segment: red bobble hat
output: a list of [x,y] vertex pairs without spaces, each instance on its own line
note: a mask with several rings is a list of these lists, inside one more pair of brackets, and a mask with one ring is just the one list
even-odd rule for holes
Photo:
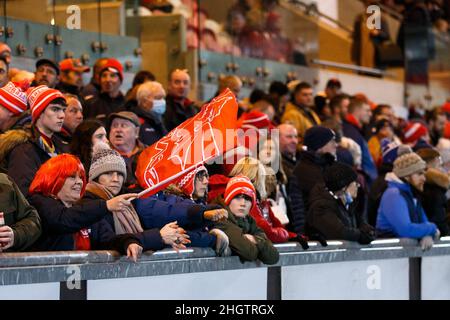
[[447,121],[444,128],[443,137],[447,139],[450,139],[450,121]]
[[248,129],[252,128],[255,129],[262,129],[266,128],[270,129],[274,128],[274,127],[269,118],[268,115],[257,110],[254,110],[243,114],[240,120],[241,122],[241,128]]
[[178,184],[178,187],[186,194],[190,196],[194,193],[195,183],[195,178],[198,172],[204,171],[208,172],[207,171],[206,167],[202,165],[195,169],[191,171],[182,178]]
[[28,96],[28,103],[29,103],[32,115],[32,119],[33,123],[36,121],[48,105],[55,99],[60,98],[65,99],[64,95],[58,90],[49,88],[44,85],[39,86],[30,88],[27,92]]
[[241,194],[247,195],[247,196],[251,197],[252,201],[252,208],[256,203],[256,192],[255,188],[249,178],[243,175],[238,175],[238,176],[231,178],[228,183],[224,195],[224,201],[226,205],[229,205],[233,198]]
[[450,101],[449,101],[445,103],[443,103],[445,104],[441,107],[442,111],[446,113],[450,113]]
[[15,86],[12,82],[8,82],[4,87],[0,88],[0,105],[12,112],[13,114],[18,115],[27,110],[27,96],[20,88]]
[[426,126],[419,122],[412,122],[408,123],[404,130],[404,140],[403,138],[404,143],[413,143],[415,142],[428,133],[428,130]]
[[117,60],[113,58],[109,58],[105,64],[103,65],[100,73],[101,73],[106,70],[108,70],[115,73],[119,73],[118,74],[122,82],[123,80],[123,67],[121,63]]

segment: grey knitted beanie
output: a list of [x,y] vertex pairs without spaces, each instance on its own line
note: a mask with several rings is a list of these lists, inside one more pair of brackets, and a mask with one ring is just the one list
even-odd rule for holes
[[124,160],[120,154],[116,151],[111,149],[108,145],[102,142],[96,143],[93,148],[93,154],[90,168],[89,173],[89,182],[94,180],[104,173],[113,172],[115,171],[123,174],[125,180],[127,176],[126,164]]
[[397,177],[402,178],[419,172],[426,169],[426,165],[425,161],[423,161],[419,155],[413,152],[414,153],[407,153],[400,156],[394,161],[393,172]]

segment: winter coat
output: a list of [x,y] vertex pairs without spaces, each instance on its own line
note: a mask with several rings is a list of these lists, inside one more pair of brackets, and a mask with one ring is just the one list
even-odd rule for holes
[[41,237],[34,247],[35,251],[69,251],[75,249],[75,241],[74,234],[85,228],[89,228],[89,234],[92,250],[116,250],[125,255],[129,245],[133,243],[141,244],[137,236],[129,234],[124,234],[117,237],[111,225],[105,219],[107,215],[110,215],[104,200],[94,200],[72,206],[68,208],[59,200],[39,194],[34,194],[30,196],[30,203],[35,206],[41,216],[43,232]]
[[7,251],[23,251],[30,247],[39,237],[42,231],[40,218],[36,209],[32,207],[20,191],[16,184],[5,174],[0,174],[0,212],[4,212],[4,220],[6,225],[12,228],[14,235],[14,246]]
[[305,210],[307,211],[309,207],[308,201],[310,192],[316,183],[324,182],[323,179],[323,173],[326,167],[332,165],[335,161],[334,157],[330,154],[320,155],[310,151],[302,151],[300,154],[300,160],[298,164],[294,170],[294,175],[297,179],[297,184],[300,189],[305,206]]
[[[369,191],[368,196],[367,210],[368,214],[368,221],[370,225],[376,225],[377,216],[379,207],[383,193],[388,188],[388,183],[386,180],[386,173],[380,171],[380,175],[377,178],[372,184]],[[392,171],[392,164],[390,168]]]
[[411,186],[397,178],[388,182],[388,187],[382,197],[377,218],[376,228],[380,236],[389,237],[411,238],[418,239],[428,236],[435,236],[438,227],[433,223],[429,222],[420,202],[414,195]]
[[87,85],[83,87],[80,93],[80,94],[84,100],[85,101],[95,98],[97,98],[101,89],[100,85],[94,83],[92,78],[92,80]]
[[172,95],[167,95],[166,100],[166,110],[164,116],[164,124],[167,130],[170,131],[188,119],[196,115],[199,111],[194,102],[193,102],[188,99],[184,99],[184,103],[182,104],[175,99]]
[[144,229],[161,228],[168,223],[177,221],[179,226],[186,229],[190,229],[203,228],[206,222],[203,217],[205,211],[217,208],[216,206],[208,206],[197,204],[191,200],[186,198],[167,193],[161,192],[154,195],[143,199],[137,199],[135,207],[144,228]]
[[36,173],[42,164],[54,156],[61,153],[64,148],[56,139],[52,138],[55,148],[55,153],[51,154],[45,147],[40,140],[40,135],[34,127],[30,131],[20,130],[12,130],[0,136],[0,162],[9,175],[18,186],[22,193],[27,197],[29,187]]
[[139,140],[144,144],[149,146],[152,145],[163,137],[168,133],[160,117],[152,111],[148,112],[143,110],[136,105],[132,105],[129,109],[129,111],[134,112],[139,118],[141,124],[139,134]]
[[73,136],[67,128],[63,126],[60,132],[56,133],[53,135],[53,139],[57,145],[61,146],[62,147],[60,151],[62,153],[70,153],[70,144],[72,141]]
[[308,227],[312,230],[317,231],[326,239],[332,239],[352,241],[357,241],[364,244],[370,243],[375,238],[363,233],[359,228],[364,222],[361,216],[358,216],[355,209],[356,205],[353,204],[346,208],[340,199],[335,196],[328,191],[324,184],[317,184],[310,194],[310,207],[307,216]]
[[377,169],[374,162],[369,150],[368,144],[364,137],[360,128],[353,123],[344,120],[343,125],[343,132],[345,136],[353,140],[360,146],[362,154],[362,161],[361,165],[362,169],[365,173],[367,175],[369,184],[371,184],[377,177]]
[[424,186],[424,190],[421,198],[423,207],[428,218],[432,222],[436,224],[440,231],[442,237],[449,235],[449,226],[447,220],[447,204],[446,193],[450,185],[450,179],[448,174],[436,169],[431,168],[426,171],[426,182]]
[[255,206],[252,207],[250,214],[256,222],[257,226],[264,231],[269,240],[275,243],[283,243],[287,242],[291,238],[295,238],[297,234],[288,232],[271,210],[270,205],[268,201],[260,201],[258,200]]
[[[267,237],[263,230],[258,227],[255,220],[249,215],[244,218],[235,217],[228,208],[228,219],[224,221],[216,222],[215,227],[225,232],[229,239],[229,246],[233,252],[239,256],[244,261],[254,261],[258,259],[265,264],[276,264],[279,259],[279,254],[276,248],[275,248]],[[256,239],[257,243],[256,245],[250,241],[244,236],[246,234],[253,235]]]
[[102,121],[106,124],[108,116],[113,113],[124,111],[125,97],[120,93],[116,98],[112,98],[106,93],[101,93],[97,98],[93,98],[88,100],[84,103],[83,113],[84,119],[90,119],[95,118]]
[[301,191],[297,177],[291,176],[288,180],[287,192],[287,196],[288,212],[289,223],[286,228],[290,231],[294,232],[298,235],[304,235],[305,233],[306,214],[305,209],[305,202],[303,196],[303,192]]
[[281,161],[282,168],[285,173],[287,177],[290,177],[292,174],[295,168],[295,167],[298,163],[299,155],[296,156],[296,158],[293,158],[282,154],[282,163]]
[[14,117],[14,121],[3,133],[0,129],[0,134],[1,134],[10,130],[21,129],[30,129],[32,124],[32,120],[31,111],[28,109],[27,111],[23,112],[19,115]]
[[291,102],[288,102],[284,113],[281,119],[282,123],[290,123],[297,129],[299,137],[303,137],[307,129],[315,125],[320,125],[321,123],[320,119],[316,113],[312,110],[308,108],[298,106]]
[[[139,233],[132,234],[137,237],[142,245],[144,251],[151,250],[159,250],[164,248],[165,246],[158,228],[152,228]],[[90,192],[86,192],[83,197],[80,203],[84,203],[89,202],[93,200],[101,200],[100,197]],[[104,217],[104,221],[106,221],[114,232],[116,233],[113,215],[112,214],[108,214]]]

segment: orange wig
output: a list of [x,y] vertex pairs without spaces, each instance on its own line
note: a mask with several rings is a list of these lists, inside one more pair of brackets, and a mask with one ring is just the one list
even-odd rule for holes
[[29,193],[32,194],[38,193],[47,196],[52,196],[56,197],[59,192],[62,188],[67,178],[76,176],[78,174],[83,181],[83,185],[80,198],[83,196],[86,186],[86,177],[84,168],[81,162],[76,156],[68,154],[61,154],[46,161],[37,172],[33,180],[29,189]]

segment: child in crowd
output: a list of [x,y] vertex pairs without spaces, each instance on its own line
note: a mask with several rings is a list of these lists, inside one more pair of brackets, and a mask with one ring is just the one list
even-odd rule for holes
[[229,239],[229,245],[232,251],[239,256],[244,261],[254,261],[258,259],[265,264],[276,264],[279,259],[279,254],[265,234],[264,231],[257,227],[255,220],[249,214],[252,207],[256,205],[256,190],[248,177],[240,175],[230,179],[225,190],[224,199],[229,214],[227,220],[216,223],[216,227],[224,231],[227,235]]

